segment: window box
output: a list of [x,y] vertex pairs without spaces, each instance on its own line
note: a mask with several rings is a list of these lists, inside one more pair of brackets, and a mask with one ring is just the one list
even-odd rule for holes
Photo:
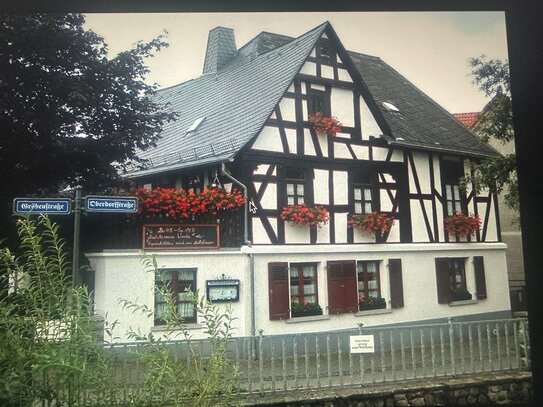
[[310,303],[305,300],[303,303],[295,302],[291,303],[291,318],[298,317],[315,316],[323,314],[322,308],[318,304]]
[[374,211],[369,213],[353,214],[348,221],[348,226],[355,228],[361,231],[362,233],[370,235],[375,234],[376,237],[381,240],[391,229],[395,222],[394,218],[378,211]]
[[298,205],[289,205],[283,208],[281,215],[281,219],[290,222],[291,225],[301,227],[307,226],[320,227],[328,223],[329,217],[328,211],[323,206],[309,206],[305,204]]
[[455,214],[446,218],[444,222],[445,230],[449,236],[462,237],[466,237],[471,235],[475,233],[480,230],[481,221],[479,217],[472,214],[468,215],[462,212],[456,212]]
[[360,301],[359,302],[359,311],[371,310],[382,309],[386,308],[386,301],[384,298],[380,297],[369,297],[364,300]]
[[467,291],[467,290],[463,288],[453,291],[452,296],[452,302],[470,300],[472,300],[472,294]]
[[291,317],[295,318],[296,317],[301,317],[314,316],[323,315],[323,313],[322,309],[316,309],[314,310],[298,310],[296,311],[292,310],[291,313]]
[[319,133],[325,133],[330,136],[335,136],[337,132],[342,132],[342,126],[340,122],[335,118],[330,116],[326,116],[321,112],[316,112],[313,114],[309,114],[308,118],[310,125]]

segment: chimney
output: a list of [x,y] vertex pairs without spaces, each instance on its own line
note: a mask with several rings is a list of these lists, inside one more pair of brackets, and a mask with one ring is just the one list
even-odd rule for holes
[[221,27],[217,27],[209,31],[207,47],[203,70],[203,74],[216,72],[224,66],[235,56],[237,49],[236,47],[234,33],[233,29]]

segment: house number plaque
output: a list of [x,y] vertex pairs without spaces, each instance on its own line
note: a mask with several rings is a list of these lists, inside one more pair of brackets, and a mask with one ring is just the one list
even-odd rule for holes
[[219,225],[179,225],[166,224],[162,225],[143,225],[143,238],[142,249],[165,250],[196,249],[214,249],[219,247]]

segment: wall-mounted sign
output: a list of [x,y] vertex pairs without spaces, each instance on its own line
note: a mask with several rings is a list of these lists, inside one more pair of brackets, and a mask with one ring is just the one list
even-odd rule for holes
[[135,213],[138,209],[138,197],[125,197],[103,196],[85,196],[85,210],[89,212],[107,212],[130,213]]
[[219,247],[219,225],[190,225],[159,224],[155,225],[143,225],[143,238],[142,249],[165,250],[194,249],[214,249]]
[[13,202],[13,212],[19,214],[62,214],[66,215],[71,213],[71,199],[61,198],[35,198],[15,198]]
[[350,353],[375,353],[374,339],[374,335],[351,335],[350,338]]
[[227,280],[206,280],[207,295],[207,299],[212,302],[222,302],[239,301],[239,294],[240,280],[229,279]]

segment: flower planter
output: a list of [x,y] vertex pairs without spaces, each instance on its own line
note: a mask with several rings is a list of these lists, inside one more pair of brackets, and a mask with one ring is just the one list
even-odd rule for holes
[[359,295],[359,300],[358,307],[360,311],[371,310],[381,309],[385,309],[386,307],[386,301],[384,298],[380,297],[370,297],[363,300],[362,301]]
[[454,292],[452,297],[452,301],[460,301],[471,300],[473,295],[466,290],[461,290],[463,291]]
[[298,205],[289,205],[283,208],[281,215],[281,219],[289,222],[292,226],[301,227],[320,227],[328,222],[329,218],[329,213],[323,206],[311,206],[304,204]]
[[395,219],[383,213],[375,211],[374,212],[362,214],[354,214],[348,221],[348,226],[354,228],[367,235],[374,235],[377,243],[384,243],[386,240],[385,236],[391,229],[395,222]]
[[384,304],[367,304],[359,303],[359,310],[361,311],[372,310],[381,309],[385,309],[386,307],[386,303]]
[[481,221],[479,217],[473,214],[468,215],[461,212],[458,212],[453,215],[446,218],[444,222],[445,230],[449,236],[453,236],[457,238],[466,237],[476,233],[480,229]]
[[331,136],[335,136],[337,132],[342,132],[342,126],[340,122],[336,118],[332,117],[325,116],[322,112],[317,112],[313,115],[309,115],[308,120],[310,124],[315,130],[318,133],[322,133]]
[[323,315],[323,313],[322,309],[320,310],[308,310],[300,311],[292,310],[291,313],[291,317],[297,317],[314,316]]

